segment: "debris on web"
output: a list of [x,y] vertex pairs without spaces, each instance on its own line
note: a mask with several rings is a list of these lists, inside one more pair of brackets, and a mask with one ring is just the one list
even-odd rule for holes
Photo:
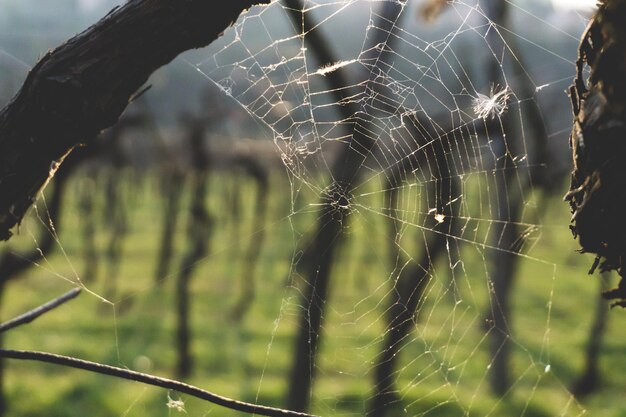
[[494,118],[498,116],[502,116],[504,112],[508,109],[508,103],[511,93],[508,86],[499,89],[491,85],[489,95],[485,95],[477,92],[477,96],[473,100],[473,109],[477,117],[485,119],[490,118]]
[[168,400],[166,404],[168,408],[168,409],[181,413],[185,413],[186,415],[186,410],[184,401],[181,399],[173,399],[168,392]]

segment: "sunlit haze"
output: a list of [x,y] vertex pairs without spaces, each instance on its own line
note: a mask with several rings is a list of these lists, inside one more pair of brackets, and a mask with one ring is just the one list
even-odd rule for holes
[[563,9],[575,9],[582,10],[595,8],[598,0],[551,0],[555,7]]

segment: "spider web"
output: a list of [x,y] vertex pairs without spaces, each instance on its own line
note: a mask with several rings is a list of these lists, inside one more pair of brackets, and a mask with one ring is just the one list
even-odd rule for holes
[[[550,392],[555,396],[552,415],[578,415],[585,412],[551,370],[551,315],[558,264],[542,255],[539,241],[550,227],[540,220],[543,215],[538,199],[557,188],[568,164],[551,150],[563,148],[568,129],[567,117],[544,117],[546,108],[567,115],[566,96],[554,99],[570,82],[571,53],[561,52],[563,45],[575,45],[576,34],[569,34],[512,2],[506,3],[515,22],[505,28],[481,2],[452,1],[439,21],[429,25],[416,19],[420,5],[409,2],[347,1],[305,1],[303,11],[279,2],[249,11],[212,49],[207,58],[194,66],[270,130],[290,177],[292,200],[291,222],[300,244],[292,261],[294,296],[286,306],[313,316],[312,310],[324,309],[321,331],[313,332],[308,346],[315,375],[333,382],[314,386],[333,386],[331,392],[312,389],[311,397],[321,414],[342,415],[342,386],[357,383],[367,394],[359,401],[363,410],[399,407],[407,415],[500,415],[503,406],[512,415],[525,415]],[[349,295],[350,287],[336,282],[328,298],[306,296],[318,290],[316,273],[306,276],[307,246],[317,232],[300,228],[301,218],[307,217],[322,225],[338,218],[343,230],[333,238],[352,246],[369,239],[379,247],[355,257],[366,265],[353,265],[354,270],[331,272],[335,281],[353,280],[359,296]],[[509,316],[514,272],[520,262],[549,282],[534,309],[533,331],[514,329]],[[490,376],[505,351],[515,351],[510,379]],[[562,41],[546,46],[542,39],[515,27],[539,27]],[[506,385],[488,406],[477,399],[488,395],[490,377]],[[387,361],[396,364],[382,385],[367,386]],[[315,47],[321,36],[331,48],[334,59],[327,63]],[[368,276],[372,264],[382,264],[377,278]],[[349,256],[348,249],[342,247],[338,256]],[[323,340],[335,338],[344,342],[330,343]],[[285,311],[278,320],[290,319]],[[349,169],[356,159],[358,169]],[[330,220],[324,213],[330,206]]]
[[[559,251],[557,235],[568,234],[559,208],[553,208],[551,196],[564,194],[563,181],[569,168],[566,145],[571,119],[565,90],[572,81],[574,52],[586,18],[576,15],[567,30],[517,2],[506,2],[508,14],[501,22],[488,2],[451,1],[432,23],[418,16],[424,2],[358,0],[306,1],[303,11],[284,1],[249,10],[209,48],[187,58],[194,69],[256,120],[260,134],[271,137],[289,178],[289,189],[282,192],[289,204],[288,215],[263,228],[276,240],[284,238],[276,224],[287,222],[293,249],[289,261],[287,282],[266,291],[280,294],[280,305],[266,305],[275,319],[265,327],[267,344],[255,366],[243,365],[234,390],[234,397],[243,391],[250,401],[262,402],[277,367],[286,371],[280,377],[287,380],[294,353],[288,348],[304,328],[309,331],[305,354],[308,361],[306,383],[291,376],[284,392],[302,384],[312,412],[324,416],[377,414],[373,410],[414,416],[582,415],[587,411],[567,388],[568,355],[560,343],[570,332],[554,313],[572,292],[563,276],[569,271]],[[126,351],[126,341],[134,337],[115,316],[127,303],[148,304],[156,296],[148,285],[139,283],[117,301],[86,283],[98,303],[104,302],[111,328],[99,329],[111,343],[77,349],[86,356],[102,355],[121,365],[150,370],[160,356],[151,345],[138,355]],[[73,264],[80,251],[55,234],[55,244],[64,252],[64,267],[44,261],[38,267],[76,285],[86,285]],[[185,399],[168,392],[160,407],[170,415],[187,412]],[[244,239],[255,239],[254,233],[222,243],[198,263],[205,266]],[[318,295],[323,258],[333,258],[328,291]],[[133,390],[124,401],[127,416],[139,408],[145,392]],[[329,241],[314,251],[316,239],[331,225],[337,226]],[[224,342],[225,350],[244,350],[243,335]],[[46,205],[35,212],[39,224],[50,225]],[[27,227],[26,239],[40,247],[38,239]],[[314,330],[315,311],[321,311],[321,328]],[[325,63],[320,40],[333,59]],[[214,409],[202,405],[198,415],[209,415]],[[88,177],[76,187],[91,187],[94,183]],[[224,357],[246,356],[228,351]],[[385,364],[391,365],[382,381]]]

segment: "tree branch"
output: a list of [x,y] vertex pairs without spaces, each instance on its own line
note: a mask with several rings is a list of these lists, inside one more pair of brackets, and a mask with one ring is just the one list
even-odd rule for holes
[[7,240],[11,235],[10,229],[17,225],[63,159],[76,145],[87,142],[100,132],[116,122],[133,95],[156,69],[168,63],[183,51],[204,46],[216,39],[244,10],[255,4],[268,3],[270,0],[234,0],[217,4],[204,0],[131,0],[114,10],[97,23],[47,54],[35,65],[18,93],[6,107],[0,111],[0,240]]
[[0,325],[0,333],[4,332],[21,325],[29,323],[44,314],[56,308],[78,296],[82,289],[77,287],[67,292],[61,296],[55,299],[25,313]]
[[247,413],[272,417],[315,417],[308,414],[292,411],[253,404],[227,398],[178,381],[111,366],[60,355],[43,352],[32,351],[0,349],[0,357],[23,360],[32,360],[75,368],[143,383],[149,385],[177,391],[230,409]]

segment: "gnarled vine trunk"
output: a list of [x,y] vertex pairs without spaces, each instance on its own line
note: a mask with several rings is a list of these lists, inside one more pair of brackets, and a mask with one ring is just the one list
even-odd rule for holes
[[[616,270],[622,278],[617,288],[604,293],[605,297],[626,308],[626,280],[623,260],[626,253],[626,217],[624,213],[626,206],[626,130],[626,25],[626,2],[618,0],[604,0],[581,38],[575,83],[570,89],[574,118],[573,128],[570,139],[574,162],[570,191],[566,196],[573,214],[571,228],[581,247],[581,251],[596,254],[596,260],[590,269],[591,274],[599,265],[600,271]],[[585,79],[586,69],[590,69],[589,78]]]

